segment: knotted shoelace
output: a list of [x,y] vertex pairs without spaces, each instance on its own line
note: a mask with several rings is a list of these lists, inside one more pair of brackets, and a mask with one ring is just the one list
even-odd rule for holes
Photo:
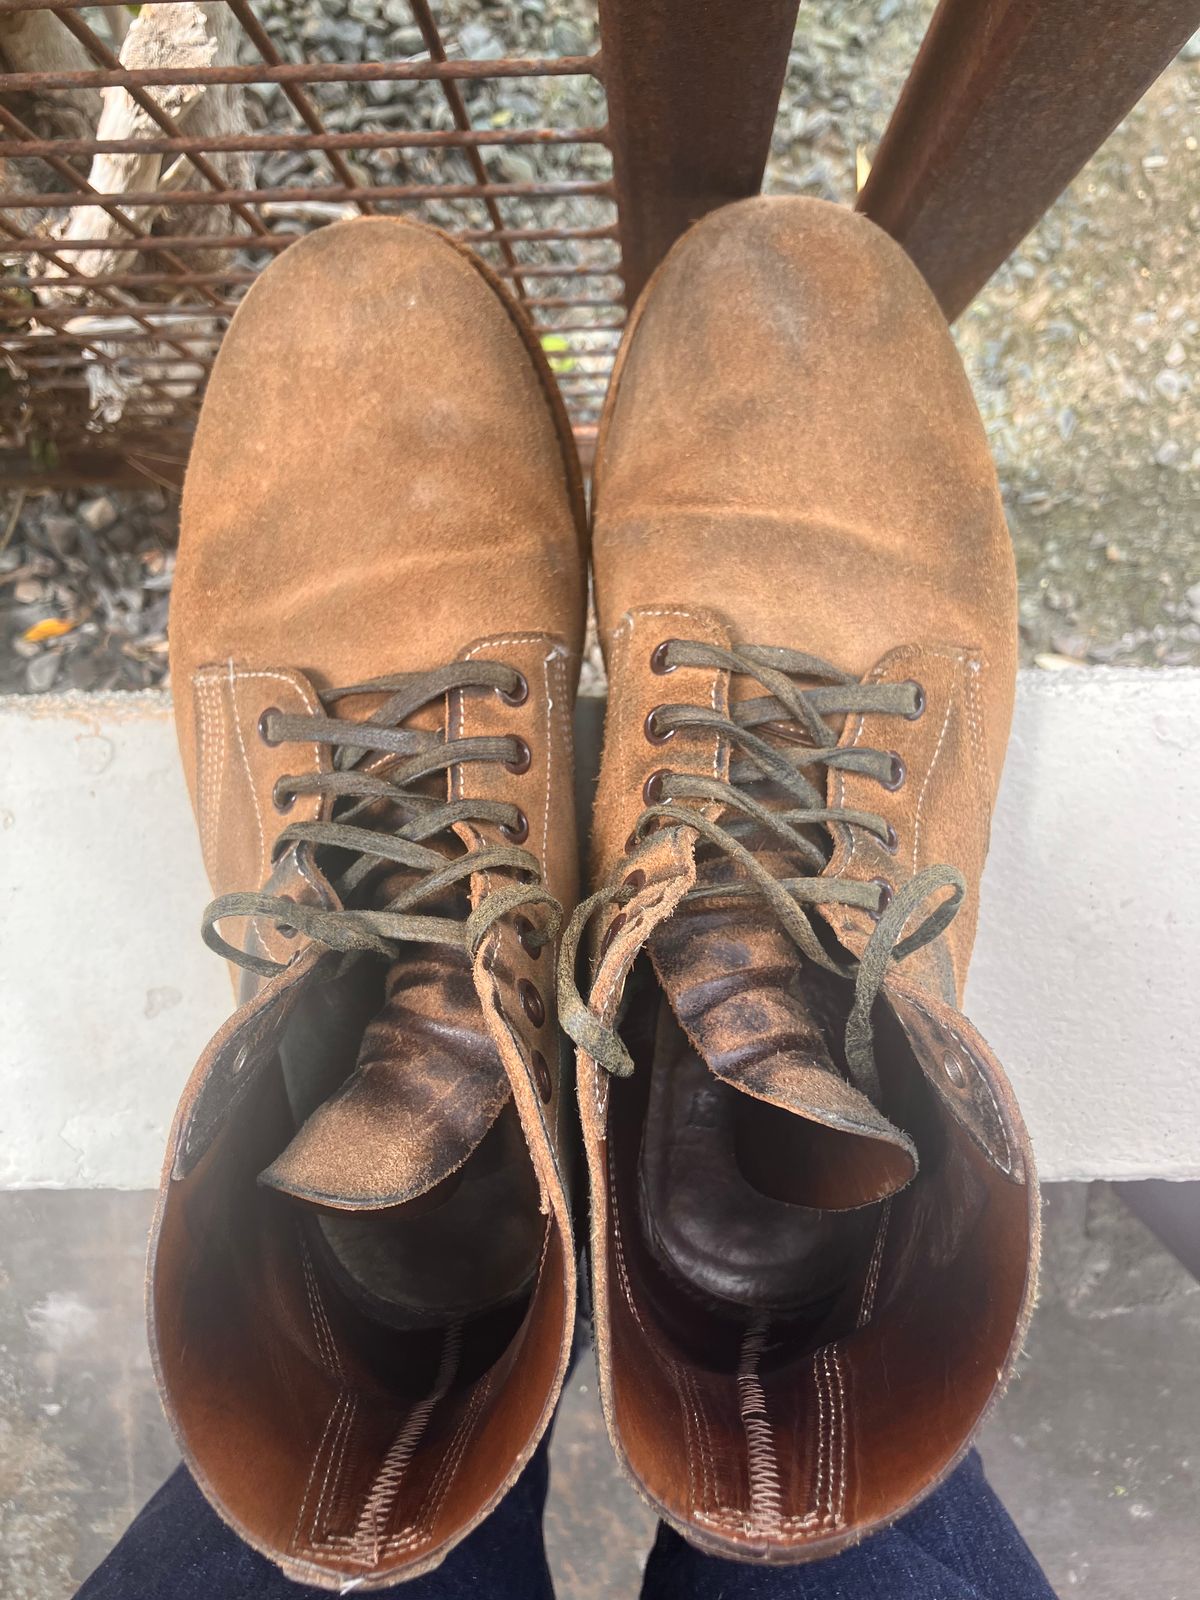
[[[741,645],[726,649],[703,642],[669,640],[655,652],[655,671],[665,674],[680,666],[715,669],[754,679],[767,693],[735,704],[727,715],[700,704],[664,704],[651,713],[646,733],[663,743],[677,730],[700,730],[728,742],[732,755],[728,779],[664,771],[632,834],[631,850],[656,826],[687,827],[726,858],[739,874],[735,881],[701,884],[688,891],[681,903],[758,898],[765,901],[805,958],[854,983],[854,997],[845,1032],[845,1059],[852,1082],[869,1096],[878,1091],[871,1022],[872,1006],[891,966],[938,937],[955,917],[966,891],[963,876],[951,865],[928,866],[896,890],[884,882],[820,876],[832,856],[835,824],[865,830],[892,849],[896,843],[890,823],[873,812],[827,805],[825,793],[807,775],[814,769],[860,772],[893,789],[903,781],[904,767],[893,751],[841,747],[825,717],[864,714],[917,718],[924,710],[924,692],[916,682],[864,683],[805,653],[768,646]],[[571,1038],[611,1075],[629,1076],[634,1064],[618,1033],[589,1010],[576,985],[578,951],[588,924],[601,908],[627,904],[636,891],[621,882],[631,866],[626,859],[609,884],[580,904],[568,923],[560,951],[558,978],[560,1022]],[[812,924],[813,909],[833,904],[862,908],[877,920],[860,958],[831,954]],[[735,835],[748,829],[771,840],[803,868],[797,876],[777,876]],[[794,804],[766,805],[748,791],[765,781]],[[903,932],[917,911],[939,890],[950,891],[906,937]]]
[[[497,919],[523,906],[540,904],[549,908],[545,926],[522,934],[535,946],[552,941],[558,930],[561,909],[542,884],[538,858],[520,847],[529,824],[516,805],[481,798],[449,800],[415,786],[463,762],[497,762],[518,773],[530,764],[529,746],[517,735],[450,738],[443,732],[402,726],[417,711],[456,690],[490,688],[516,706],[529,691],[521,673],[497,661],[456,661],[441,669],[383,677],[321,695],[322,714],[265,712],[259,731],[269,743],[321,744],[332,748],[331,770],[285,777],[276,788],[277,803],[284,809],[298,796],[318,795],[332,799],[328,820],[291,823],[278,835],[273,858],[298,843],[326,852],[321,864],[347,862],[330,880],[343,908],[332,909],[261,891],[224,894],[213,900],[204,913],[202,935],[209,948],[244,968],[270,978],[286,966],[229,944],[216,929],[225,918],[264,918],[350,957],[368,952],[395,960],[403,943],[431,943],[461,947],[472,957]],[[435,914],[427,904],[442,900],[477,872],[510,872],[517,881],[489,893],[463,918]],[[383,863],[410,870],[412,876],[382,906],[372,905],[372,880]],[[513,842],[465,849],[452,827],[461,824],[492,824]],[[371,715],[360,721],[329,714],[334,704],[366,694],[389,696]]]

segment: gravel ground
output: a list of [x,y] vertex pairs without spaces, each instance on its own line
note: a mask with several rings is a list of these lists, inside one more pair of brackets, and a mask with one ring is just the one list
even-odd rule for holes
[[[1196,183],[1200,117],[1200,39],[1198,34],[962,318],[955,330],[992,440],[1017,553],[1024,659],[1051,670],[1097,661],[1150,666],[1200,663],[1200,249],[1200,195]],[[169,495],[123,493],[9,495],[0,509],[0,692],[146,687],[166,678],[165,628],[176,511]],[[802,7],[765,186],[770,190],[851,200],[858,166],[871,159],[931,8],[924,0],[823,1]],[[353,59],[417,54],[422,43],[404,0],[264,0],[258,8],[284,56]],[[593,43],[593,7],[580,0],[523,0],[522,5],[444,0],[436,7],[452,55],[584,54]],[[586,125],[603,120],[599,89],[588,79],[551,79],[539,84],[510,80],[464,86],[473,121],[480,126]],[[449,113],[436,85],[318,85],[321,112],[331,129],[449,126]],[[487,167],[499,180],[608,176],[608,156],[599,146],[487,151]],[[469,179],[461,155],[380,151],[355,163],[367,183]],[[589,225],[609,219],[602,200],[567,198],[504,208],[509,224]],[[259,183],[304,186],[327,178],[319,155],[277,154],[260,158]],[[442,202],[425,214],[451,227],[487,223],[479,202]],[[255,126],[290,126],[279,90],[251,91]],[[562,246],[539,246],[525,257],[549,265],[569,259]],[[578,293],[578,280],[539,279],[539,294]],[[593,264],[611,260],[611,245],[582,245]],[[277,216],[274,226],[311,227],[312,218]],[[591,365],[579,358],[569,368],[578,380]]]

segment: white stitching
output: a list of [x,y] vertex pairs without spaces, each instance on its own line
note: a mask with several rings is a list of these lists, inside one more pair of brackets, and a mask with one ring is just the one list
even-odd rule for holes
[[[259,843],[258,882],[266,878],[269,865],[263,819],[257,788],[241,729],[239,704],[237,694],[238,685],[262,679],[282,682],[297,692],[310,712],[315,715],[320,709],[318,704],[302,684],[293,677],[280,671],[260,670],[244,671],[235,667],[234,659],[230,657],[227,662],[227,675],[225,680],[229,686],[230,713],[254,807]],[[320,758],[314,745],[312,759],[315,771],[320,771]]]
[[380,1528],[394,1512],[405,1474],[434,1410],[447,1393],[458,1370],[462,1345],[462,1324],[454,1323],[446,1328],[438,1367],[430,1389],[423,1398],[408,1409],[403,1425],[397,1429],[362,1505],[352,1538],[366,1550],[369,1538],[373,1562],[378,1561],[380,1549]]
[[892,1199],[890,1195],[883,1200],[862,1300],[856,1326],[862,1328],[869,1323],[873,1311],[890,1217]]
[[357,1416],[358,1396],[349,1391],[344,1391],[348,1403],[330,1451],[321,1491],[310,1527],[310,1549],[316,1551],[335,1541],[336,1535],[321,1539],[319,1532],[328,1505],[332,1508],[342,1477],[345,1461]]
[[[219,807],[224,755],[225,733],[220,704],[220,691],[212,677],[196,675],[195,686],[199,692],[197,706],[200,717],[202,778],[200,790],[203,813],[202,824],[202,843],[210,873],[215,879],[217,862],[216,821]],[[210,742],[210,723],[215,723],[215,730],[220,739],[220,753],[214,758]],[[205,772],[204,765],[206,756],[209,764]]]
[[836,1446],[831,1442],[831,1452],[836,1448],[831,1484],[831,1499],[829,1509],[830,1520],[835,1527],[842,1523],[845,1503],[847,1474],[847,1418],[846,1399],[840,1349],[835,1343],[824,1351],[827,1365],[832,1364],[832,1378],[830,1382],[830,1395],[833,1400],[833,1379],[836,1379]]
[[814,1467],[814,1509],[818,1515],[825,1515],[821,1511],[822,1500],[827,1496],[826,1482],[828,1474],[828,1452],[827,1448],[828,1420],[828,1404],[824,1384],[823,1370],[820,1359],[821,1351],[813,1355],[812,1370],[817,1401],[818,1423],[817,1455]]
[[758,1370],[769,1328],[768,1319],[760,1318],[749,1325],[743,1337],[736,1380],[739,1400],[739,1409],[747,1451],[747,1478],[750,1524],[756,1531],[769,1535],[782,1517],[782,1489],[766,1395]]
[[319,1349],[330,1372],[341,1374],[344,1370],[337,1344],[320,1293],[307,1242],[302,1237],[301,1244],[302,1269],[310,1313]]
[[241,729],[234,664],[232,657],[228,660],[228,679],[231,716],[253,803],[259,842],[259,869],[257,878],[260,883],[265,873],[266,846],[262,815],[256,787]]
[[312,1461],[291,1539],[292,1549],[300,1548],[301,1529],[310,1498],[318,1464],[333,1425],[335,1417],[339,1417],[344,1402],[347,1398],[347,1392],[343,1389],[339,1393],[334,1405],[330,1408],[323,1431]]
[[923,805],[932,776],[941,754],[954,705],[954,691],[952,685],[948,695],[945,715],[940,733],[931,759],[926,771],[916,808],[912,852],[912,868],[914,875],[917,870],[919,839],[921,830]]
[[[548,832],[552,776],[552,723],[554,699],[550,678],[550,665],[553,660],[563,658],[561,647],[545,634],[504,636],[481,641],[466,652],[464,659],[473,659],[482,651],[520,645],[551,645],[549,653],[542,658],[546,705],[546,780],[542,811],[543,820],[541,862],[545,872],[548,844]],[[465,737],[467,729],[465,696],[459,690],[456,722],[460,734]],[[456,783],[460,777],[456,770]]]
[[464,1456],[466,1446],[492,1387],[495,1369],[491,1369],[479,1382],[443,1460],[431,1492],[434,1497],[409,1531],[391,1536],[384,1547],[384,1553],[390,1555],[411,1547],[427,1539]]

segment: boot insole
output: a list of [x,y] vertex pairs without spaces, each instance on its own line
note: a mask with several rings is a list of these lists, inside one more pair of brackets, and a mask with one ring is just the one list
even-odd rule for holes
[[310,1209],[314,1244],[342,1291],[377,1320],[398,1328],[416,1328],[462,1321],[511,1304],[531,1289],[540,1256],[543,1232],[537,1184],[514,1105],[510,1102],[465,1165],[430,1193],[404,1205],[380,1210]]
[[[801,1169],[812,1144],[811,1127],[804,1118],[758,1101],[717,1078],[693,1049],[664,999],[660,1005],[639,1166],[639,1213],[644,1239],[651,1254],[675,1281],[704,1300],[753,1313],[796,1315],[827,1305],[855,1279],[870,1251],[880,1209],[874,1204],[851,1210],[820,1209],[777,1198],[774,1176],[789,1157]],[[755,1171],[757,1150],[769,1151],[762,1180]]]

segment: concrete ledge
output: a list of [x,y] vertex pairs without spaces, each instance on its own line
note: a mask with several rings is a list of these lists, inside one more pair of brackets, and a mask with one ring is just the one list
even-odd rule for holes
[[[968,1005],[1014,1079],[1031,1127],[1043,1178],[1200,1178],[1200,895],[1200,671],[1024,673],[988,869]],[[197,937],[206,886],[175,747],[167,695],[0,699],[0,986],[6,1021],[0,1047],[0,1187],[141,1187],[155,1183],[175,1098],[202,1045],[230,1007],[226,970]]]

